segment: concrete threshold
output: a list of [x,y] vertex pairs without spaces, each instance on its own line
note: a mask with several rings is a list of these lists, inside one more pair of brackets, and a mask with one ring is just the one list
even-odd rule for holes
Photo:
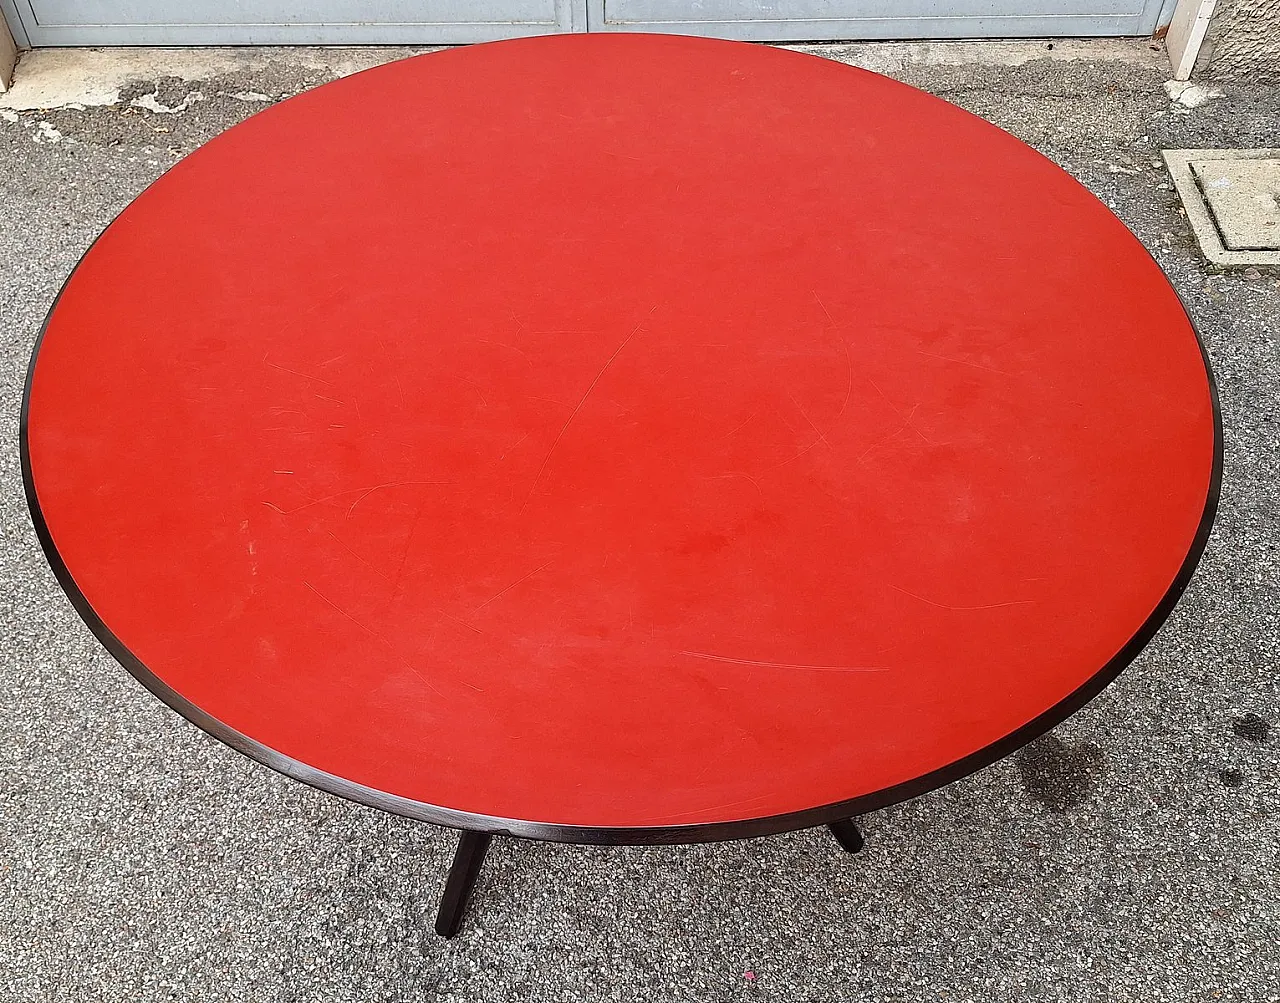
[[[0,94],[0,108],[21,111],[108,106],[120,103],[122,91],[135,84],[169,78],[195,83],[231,75],[259,72],[271,64],[308,71],[324,81],[441,47],[370,46],[358,47],[47,48],[28,51],[20,57],[11,89]],[[972,65],[1017,66],[1039,60],[1131,64],[1168,72],[1168,62],[1162,44],[1148,39],[1058,39],[1050,40],[890,42],[787,44],[786,48],[822,56],[888,75],[915,66],[955,66]],[[267,99],[250,91],[228,95],[249,101]]]

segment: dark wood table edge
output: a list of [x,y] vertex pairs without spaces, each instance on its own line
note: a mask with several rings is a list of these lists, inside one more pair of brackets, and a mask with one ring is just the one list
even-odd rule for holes
[[[1126,644],[1101,669],[1068,696],[1027,723],[985,747],[918,778],[840,802],[771,816],[722,822],[628,827],[566,825],[476,814],[400,797],[330,774],[293,759],[235,730],[196,706],[167,685],[120,641],[92,608],[58,551],[40,506],[30,461],[28,430],[31,391],[39,353],[51,319],[72,278],[109,226],[85,250],[60,288],[40,328],[30,356],[21,403],[19,449],[24,490],[34,530],[55,578],[78,614],[108,652],[147,689],[184,718],[238,752],[286,776],[345,799],[397,815],[460,830],[459,841],[435,925],[439,934],[452,938],[459,930],[468,899],[493,835],[588,845],[672,845],[754,838],[827,825],[842,848],[854,854],[862,848],[862,836],[853,817],[926,794],[999,761],[1051,730],[1098,695],[1138,656],[1167,619],[1192,578],[1207,545],[1219,503],[1223,472],[1223,432],[1218,387],[1204,342],[1179,292],[1170,284],[1197,341],[1210,392],[1214,428],[1213,457],[1209,486],[1199,525],[1177,575],[1156,607]],[[1158,269],[1154,256],[1134,237]]]

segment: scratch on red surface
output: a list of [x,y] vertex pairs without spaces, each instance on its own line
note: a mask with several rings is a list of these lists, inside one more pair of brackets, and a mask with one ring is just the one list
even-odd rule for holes
[[426,686],[438,695],[444,697],[443,693],[438,689],[415,667],[397,654],[393,645],[384,637],[370,628],[330,599],[325,596],[310,583],[304,580],[302,584],[333,609],[389,648],[402,664],[420,678]]
[[933,444],[913,423],[914,416],[920,405],[916,403],[909,414],[904,415],[901,409],[892,402],[871,377],[866,377],[877,393],[894,412],[904,419],[904,427],[909,427],[926,442]]
[[382,578],[390,583],[390,578],[386,574],[360,555],[330,531],[326,530],[326,532],[331,538],[356,559]]
[[859,666],[825,665],[768,661],[740,658],[703,652],[684,650],[679,653],[686,656],[722,662],[773,668],[783,668],[819,671],[854,672],[879,672],[888,671],[888,666]]
[[360,495],[352,504],[347,511],[347,517],[351,516],[357,506],[370,495],[380,490],[415,485],[437,485],[447,483],[442,481],[408,480],[389,482],[372,486],[366,489],[355,489],[363,491]]
[[[476,342],[480,344],[494,345],[498,347],[507,349],[521,355],[531,366],[533,362],[532,357],[524,350],[516,346],[502,342],[476,338]],[[512,319],[517,321],[518,327],[516,333],[518,336],[524,330],[525,325],[521,322],[512,313]]]
[[487,407],[488,401],[480,385],[471,379],[461,376],[456,376],[458,380],[467,384],[472,387],[476,391],[480,398],[482,406]]
[[547,562],[531,571],[516,581],[511,583],[472,611],[472,616],[476,615],[484,608],[505,594],[543,570],[553,562],[548,560]]
[[762,500],[764,496],[759,482],[749,474],[741,472],[732,472],[728,473],[715,475],[706,475],[706,479],[725,479],[740,478],[748,480],[755,487]]
[[332,386],[330,382],[321,378],[307,374],[273,363],[269,362],[268,356],[264,355],[263,362],[267,365],[278,370],[306,379],[321,383],[327,386]]
[[[826,432],[818,428],[793,394],[788,390],[788,396],[817,437],[808,445],[792,456],[766,469],[773,470],[793,462],[808,453],[820,443],[825,444],[830,448],[830,443],[826,436]],[[846,357],[847,373],[847,384],[846,393],[840,409],[828,427],[833,428],[845,412],[851,400],[853,384],[853,366],[847,343],[841,338],[841,344]],[[821,300],[817,300],[821,306]],[[815,290],[815,300],[817,295]]]
[[915,349],[916,353],[929,357],[985,371],[1004,376],[1012,376],[1012,374],[1002,370],[969,361],[946,356],[939,355],[918,349]]
[[814,432],[817,434],[817,440],[815,440],[814,445],[818,442],[823,442],[829,446],[823,431],[818,428],[793,394],[788,391],[788,396]]
[[819,437],[796,453],[786,459],[767,468],[762,472],[769,472],[780,468],[801,458],[817,446],[819,442],[824,441],[820,435]]
[[852,361],[847,342],[842,336],[841,341],[841,345],[846,357],[847,371],[847,385],[845,398],[840,409],[832,423],[832,427],[843,416],[852,398],[853,380],[853,368]]
[[[870,453],[892,439],[905,429],[909,428],[926,443],[930,445],[936,445],[918,429],[914,426],[912,419],[919,405],[915,405],[909,414],[904,415],[894,407],[894,409],[902,419],[899,425],[890,432],[876,440],[870,445],[856,458],[855,462],[861,463],[865,458]],[[893,407],[892,402],[889,407]]]
[[812,293],[815,299],[830,323],[832,327],[837,327],[836,323],[815,289]]
[[659,817],[653,821],[658,824],[668,823],[709,812],[713,812],[729,808],[751,805],[767,800],[770,796],[768,794],[706,807]]
[[504,449],[503,453],[499,455],[499,460],[504,459],[507,453],[517,448],[532,434],[530,431],[526,431],[516,442]]
[[392,599],[398,596],[403,575],[415,535],[423,513],[423,506],[418,506],[412,523],[406,538],[403,552],[392,585]]
[[713,441],[720,441],[729,438],[735,434],[748,424],[759,413],[759,408],[755,408],[749,416],[728,432]]
[[390,373],[396,385],[402,408],[406,405],[407,401],[402,384],[397,371],[397,367],[387,347],[384,339],[379,335],[377,341],[383,353],[388,359]]
[[424,480],[407,480],[362,487],[348,489],[312,500],[285,511],[273,502],[264,500],[263,503],[283,515],[291,515],[302,510],[347,496],[354,493],[361,493],[346,514],[350,516],[356,505],[370,494],[381,489],[414,485],[444,485],[452,482],[446,481]]
[[956,611],[975,611],[1021,605],[1034,604],[1035,600],[1016,600],[996,603],[977,605],[952,605],[934,601],[894,585],[890,584],[890,588],[917,600],[938,608]]
[[656,304],[646,317],[639,322],[635,326],[597,373],[594,378],[554,439],[535,476],[529,494],[520,508],[522,513],[531,498],[552,456],[567,430],[584,405],[587,399],[613,363],[630,342],[641,329],[646,321],[658,309]]
[[[442,609],[437,611],[444,617],[476,633],[483,634],[484,631],[472,624]],[[472,686],[472,688],[481,691],[481,688]]]

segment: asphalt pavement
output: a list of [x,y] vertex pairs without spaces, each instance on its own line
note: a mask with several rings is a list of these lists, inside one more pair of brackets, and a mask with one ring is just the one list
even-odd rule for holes
[[[1133,665],[1093,703],[1029,749],[943,790],[865,817],[866,850],[849,858],[823,830],[693,847],[597,848],[496,840],[461,937],[446,943],[430,927],[455,839],[450,832],[351,804],[281,777],[221,746],[157,702],[101,649],[62,595],[40,552],[23,500],[17,444],[19,402],[30,348],[59,286],[92,239],[133,196],[178,158],[257,109],[357,65],[405,52],[266,51],[187,74],[142,57],[82,108],[17,108],[0,94],[0,904],[0,1001],[275,1000],[777,1000],[781,1001],[1280,1000],[1280,487],[1280,271],[1215,272],[1202,261],[1158,153],[1164,147],[1280,147],[1280,88],[1228,86],[1195,109],[1169,100],[1165,58],[1142,43],[1027,49],[1008,59],[995,47],[807,47],[831,57],[867,61],[983,116],[1033,144],[1095,191],[1151,249],[1190,309],[1216,371],[1226,435],[1221,512],[1198,573],[1167,624]],[[166,297],[141,260],[131,280],[137,297]]]

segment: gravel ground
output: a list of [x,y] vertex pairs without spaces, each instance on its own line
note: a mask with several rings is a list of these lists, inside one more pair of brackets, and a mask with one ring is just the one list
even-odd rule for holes
[[[1280,88],[1236,87],[1194,111],[1169,104],[1160,61],[1035,60],[1021,65],[905,66],[894,74],[977,112],[1034,144],[1099,194],[1153,251],[1193,313],[1217,372],[1227,440],[1221,514],[1199,572],[1165,628],[1121,679],[1068,723],[1020,754],[941,791],[865,818],[867,850],[848,858],[822,830],[712,846],[607,849],[498,840],[484,869],[463,935],[445,943],[429,929],[454,841],[451,833],[355,806],[289,781],[230,752],[160,705],[102,651],[63,598],[38,549],[22,496],[16,440],[21,385],[33,339],[59,285],[90,241],[128,200],[179,156],[269,101],[323,81],[325,70],[281,51],[251,70],[190,83],[171,77],[132,84],[117,105],[0,116],[0,623],[0,973],[0,1000],[931,1000],[1280,1000],[1280,741],[1278,512],[1280,364],[1280,274],[1254,271],[1216,275],[1203,264],[1157,154],[1162,147],[1280,146]],[[131,97],[174,108],[196,89],[205,97],[174,114],[130,106]],[[139,263],[137,295],[163,296]]]

